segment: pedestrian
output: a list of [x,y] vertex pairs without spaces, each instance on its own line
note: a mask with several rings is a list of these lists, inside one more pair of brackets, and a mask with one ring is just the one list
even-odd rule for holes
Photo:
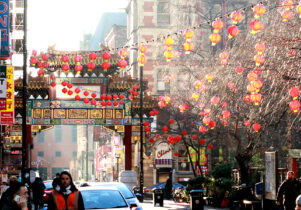
[[58,186],[54,189],[53,190],[49,198],[48,205],[48,210],[68,209],[77,210],[85,210],[84,206],[83,199],[81,194],[77,189],[74,184],[70,173],[66,171],[63,171],[60,175],[60,182]]
[[1,210],[5,202],[7,202],[9,198],[7,197],[12,194],[13,186],[18,183],[19,183],[18,180],[19,179],[15,176],[11,176],[9,180],[9,186],[3,193],[1,197],[0,204],[0,208]]
[[296,205],[295,210],[301,210],[301,195],[299,195],[296,200]]
[[164,190],[166,199],[171,199],[172,197],[172,182],[169,175],[168,177],[167,175],[166,185],[165,183],[165,188]]
[[60,181],[60,173],[56,173],[56,179],[55,177],[52,183],[53,189],[54,189],[59,185]]
[[[288,171],[287,174],[287,179],[283,181],[278,190],[277,199],[276,203],[279,207],[282,204],[284,204],[285,210],[293,210],[295,209],[296,199],[299,194],[300,196],[301,184],[295,177],[295,175],[293,171]],[[283,196],[284,194],[284,198],[283,200]]]
[[19,182],[17,183],[11,187],[10,192],[10,194],[5,198],[7,199],[4,204],[1,208],[1,210],[27,210],[28,191],[25,185],[20,184]]
[[42,207],[43,207],[44,204],[43,199],[44,191],[46,187],[45,186],[41,178],[40,177],[36,177],[35,181],[32,184],[33,199],[34,207],[35,205],[35,210],[37,210]]

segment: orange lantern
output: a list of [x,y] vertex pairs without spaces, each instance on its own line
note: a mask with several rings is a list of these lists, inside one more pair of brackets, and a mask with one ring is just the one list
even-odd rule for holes
[[221,41],[221,35],[217,33],[214,33],[210,35],[209,38],[212,43],[212,46],[214,46]]
[[174,56],[175,55],[171,52],[173,51],[166,51],[165,50],[164,55],[166,58],[167,62],[170,62],[171,60]]
[[148,62],[147,61],[146,57],[145,56],[141,54],[138,58],[138,62],[140,63],[140,66],[144,66],[144,63]]
[[258,75],[253,72],[249,72],[251,73],[248,73],[247,77],[249,81],[253,81],[257,79],[258,76],[256,76]]
[[260,66],[260,64],[263,64],[265,60],[263,55],[255,55],[254,58],[254,60],[256,64],[256,66]]
[[262,99],[262,95],[259,93],[255,93],[251,95],[251,99],[254,103],[256,105],[260,104],[259,103]]
[[214,22],[213,20],[212,26],[214,30],[214,33],[218,33],[220,29],[222,29],[224,24],[223,23],[220,19],[221,18],[217,18]]
[[255,93],[256,92],[256,88],[252,85],[248,85],[247,87],[247,91],[251,93]]
[[202,81],[198,80],[199,81],[196,81],[194,85],[196,89],[197,88],[200,88],[202,85]]
[[254,6],[253,11],[255,14],[254,18],[255,17],[257,19],[264,14],[266,10],[265,9],[264,5],[262,4],[256,4],[258,5]]
[[169,36],[165,39],[165,46],[167,46],[167,49],[170,50],[171,50],[171,46],[174,44],[174,40]]
[[299,4],[296,9],[297,9],[298,15],[299,13],[299,18],[301,18],[301,4]]
[[203,119],[203,123],[207,125],[208,125],[211,120],[209,117],[204,117]]
[[183,46],[184,50],[186,51],[185,54],[190,54],[190,53],[193,49],[194,47],[192,43],[190,42],[186,42]]
[[200,96],[196,93],[194,93],[193,92],[192,97],[195,101],[198,101],[199,97]]
[[296,87],[294,87],[290,89],[289,93],[292,98],[293,96],[293,100],[296,100],[298,97],[300,93],[300,89]]
[[287,11],[291,9],[290,8],[294,6],[294,4],[293,0],[284,0],[282,4],[285,8],[286,6],[286,9]]
[[219,56],[222,60],[226,60],[228,58],[229,54],[227,52],[223,52],[219,54]]
[[194,36],[194,32],[192,30],[188,29],[187,29],[184,34],[185,39],[186,37],[187,42],[190,42],[193,36]]
[[210,84],[212,82],[213,78],[214,78],[212,74],[207,74],[206,77],[207,80]]
[[253,81],[251,81],[251,84],[255,89],[256,87],[257,93],[261,87],[262,87],[263,83],[262,81],[256,79]]
[[236,72],[239,74],[243,72],[244,68],[240,66],[239,66],[237,67],[236,68]]
[[255,125],[254,123],[252,127],[253,129],[254,130],[257,132],[261,129],[261,125],[257,123]]
[[231,26],[229,26],[228,29],[229,36],[227,37],[230,39],[233,37],[237,36],[239,33],[239,28],[238,30],[237,26],[233,25]]
[[146,46],[142,44],[142,45],[139,46],[138,49],[140,52],[141,53],[145,53],[147,51],[147,47]]
[[128,51],[125,49],[121,49],[119,52],[119,54],[121,58],[122,59],[123,59],[128,55]]
[[227,110],[225,110],[222,112],[223,118],[227,119],[230,118],[231,114],[231,112]]
[[294,113],[298,113],[301,105],[299,101],[295,100],[294,100],[292,101],[291,101],[289,106],[290,108]]
[[233,20],[233,24],[236,24],[242,20],[242,15],[239,11],[235,11],[231,13],[231,19]]
[[258,52],[258,54],[262,54],[263,52],[266,48],[264,43],[262,42],[260,42],[256,44],[255,47],[255,48]]
[[253,21],[249,24],[250,30],[251,28],[251,33],[254,34],[258,33],[259,32],[264,29],[264,27],[263,22],[262,24],[259,20],[255,20]]
[[282,12],[281,16],[282,16],[284,22],[285,22],[292,18],[292,15],[290,11],[288,10],[284,10],[286,11]]

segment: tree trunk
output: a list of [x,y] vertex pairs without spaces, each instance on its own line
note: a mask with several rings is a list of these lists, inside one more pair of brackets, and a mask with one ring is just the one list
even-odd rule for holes
[[251,159],[252,158],[248,155],[238,154],[236,155],[236,159],[238,163],[240,169],[241,183],[242,185],[243,183],[247,184],[249,183],[248,168],[249,163]]

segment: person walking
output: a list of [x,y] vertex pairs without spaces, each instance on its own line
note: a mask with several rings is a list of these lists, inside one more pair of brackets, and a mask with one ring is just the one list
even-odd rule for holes
[[48,205],[48,210],[73,209],[71,210],[85,210],[84,206],[83,199],[81,194],[77,189],[74,184],[70,173],[66,171],[63,171],[60,175],[59,191],[57,186],[51,194],[49,198]]
[[56,173],[56,178],[54,178],[52,184],[54,190],[59,184],[60,182],[60,173]]
[[11,188],[9,192],[10,194],[6,197],[6,201],[5,202],[1,208],[1,210],[28,210],[27,204],[28,196],[28,191],[25,185],[20,184],[19,182],[14,185]]
[[17,184],[18,182],[19,184],[18,179],[16,176],[11,176],[9,180],[9,186],[3,193],[1,197],[0,204],[0,208],[1,210],[5,202],[7,202],[9,198],[7,197],[12,194],[13,186]]
[[45,186],[45,185],[40,177],[37,177],[33,183],[32,184],[33,199],[34,207],[35,205],[35,210],[37,210],[42,207],[43,207],[44,204],[43,199],[44,191],[46,187]]
[[171,199],[172,197],[172,182],[170,178],[170,176],[168,176],[166,182],[165,188],[164,190],[166,199]]
[[[282,204],[280,203],[284,204],[285,210],[293,210],[295,209],[296,199],[298,195],[300,195],[301,188],[301,184],[295,177],[295,175],[293,171],[288,171],[287,174],[287,179],[283,181],[278,190],[277,199],[276,204],[279,206]],[[284,194],[284,198],[283,200],[283,196]]]

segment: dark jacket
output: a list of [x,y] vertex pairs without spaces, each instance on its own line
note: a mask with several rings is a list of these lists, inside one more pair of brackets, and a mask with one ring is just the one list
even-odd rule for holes
[[[54,210],[56,209],[56,205],[54,200],[52,194],[50,194],[48,202],[48,210]],[[83,210],[85,209],[82,196],[80,192],[77,194],[79,195],[78,198],[78,210]],[[70,195],[65,195],[60,191],[59,193],[63,194],[63,196],[66,202],[67,202],[68,196]],[[75,192],[73,191],[78,189],[71,189],[72,192]]]
[[32,185],[33,197],[34,202],[37,203],[41,203],[39,202],[43,201],[43,196],[45,188],[46,188],[41,178],[36,178]]
[[300,196],[301,187],[301,183],[296,179],[290,180],[286,179],[280,186],[278,190],[277,199],[281,204],[283,200],[283,194],[284,196],[284,204],[294,204],[296,199],[299,194]]
[[60,178],[54,178],[52,184],[54,190],[56,186],[60,184]]

